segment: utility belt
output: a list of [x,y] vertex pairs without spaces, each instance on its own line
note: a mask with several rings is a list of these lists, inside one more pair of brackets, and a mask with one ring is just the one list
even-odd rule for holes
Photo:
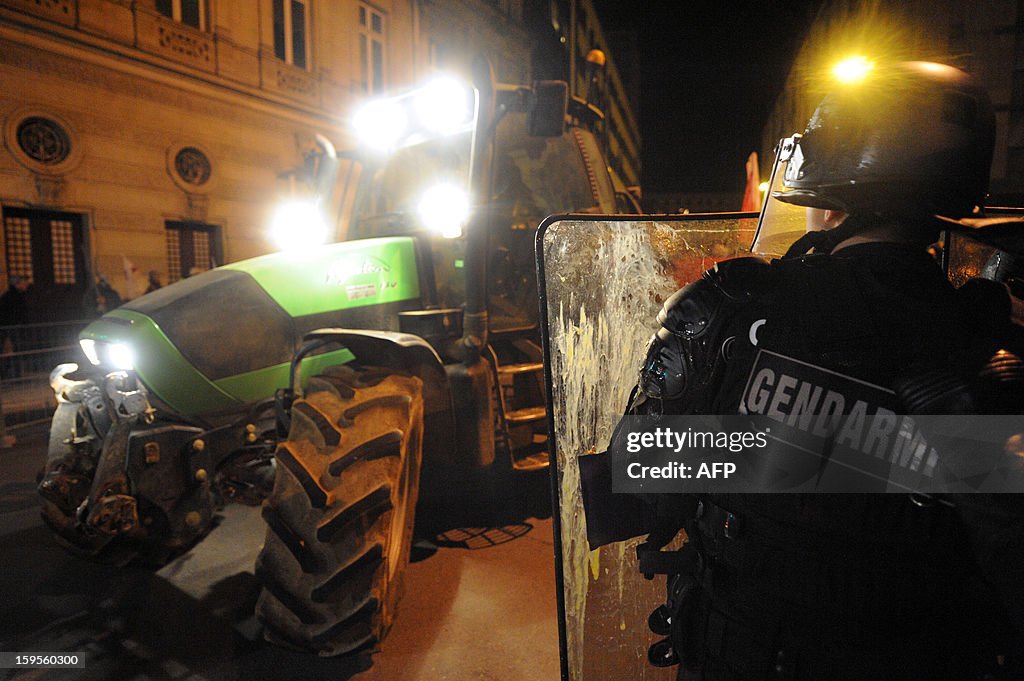
[[959,588],[957,573],[934,564],[922,575],[920,563],[895,565],[887,547],[864,544],[844,553],[841,541],[833,545],[819,537],[802,537],[798,528],[781,526],[777,520],[752,514],[742,517],[705,498],[698,503],[695,515],[685,526],[689,540],[679,551],[660,551],[656,545],[644,544],[637,548],[640,571],[650,578],[655,574],[667,574],[667,600],[647,619],[652,632],[664,637],[649,648],[648,660],[657,667],[681,663],[680,679],[695,678],[686,674],[700,669],[701,678],[717,681],[788,681],[830,679],[916,678],[910,671],[903,675],[895,668],[926,666],[936,642],[910,625],[899,642],[887,633],[895,627],[875,627],[876,622],[916,622],[922,618],[921,585],[924,579],[937,597]]
[[[753,626],[725,611],[714,600],[703,578],[707,571],[694,574],[673,574],[667,578],[667,602],[659,607],[648,617],[649,627],[654,633],[664,637],[648,649],[648,661],[659,668],[680,664],[679,679],[695,678],[689,672],[701,672],[701,678],[717,681],[796,681],[796,649],[781,638],[776,617],[771,623],[762,621],[760,626]],[[696,552],[689,543],[682,553]],[[822,670],[821,679],[831,678]],[[806,672],[806,662],[800,667]]]

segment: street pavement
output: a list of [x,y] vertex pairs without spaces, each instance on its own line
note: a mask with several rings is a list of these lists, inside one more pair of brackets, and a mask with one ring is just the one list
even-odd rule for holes
[[0,651],[83,652],[85,668],[58,670],[0,670],[0,678],[21,681],[230,681],[292,680],[415,681],[486,681],[551,680],[559,678],[552,524],[543,500],[546,483],[543,474],[530,479],[527,493],[499,507],[461,509],[446,516],[430,512],[431,530],[417,540],[406,578],[406,594],[391,632],[378,651],[353,657],[323,658],[279,649],[264,643],[252,612],[260,589],[252,569],[264,532],[258,509],[233,504],[224,510],[220,524],[193,550],[156,572],[140,568],[115,568],[89,563],[67,554],[55,544],[39,518],[34,479],[45,454],[46,429],[19,430],[17,445],[0,453]]

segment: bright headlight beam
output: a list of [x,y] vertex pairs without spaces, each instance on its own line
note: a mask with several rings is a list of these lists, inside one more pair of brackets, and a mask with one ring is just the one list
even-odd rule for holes
[[131,346],[126,343],[111,343],[107,349],[107,355],[112,366],[117,369],[129,371],[134,369],[135,361],[135,354]]
[[97,352],[95,339],[80,339],[79,343],[84,355],[92,365],[97,366],[101,363]]
[[387,151],[395,147],[406,132],[408,125],[406,114],[402,107],[396,102],[391,100],[379,100],[369,102],[356,112],[352,121],[353,128],[360,142],[378,151]]
[[468,91],[453,77],[440,77],[427,85],[416,93],[413,104],[419,123],[432,132],[440,134],[450,134],[458,131],[467,121],[469,117]]
[[865,56],[854,56],[843,60],[835,65],[832,70],[833,76],[840,82],[846,84],[851,84],[859,82],[865,79],[873,67],[873,65]]
[[419,217],[426,228],[439,234],[445,238],[457,238],[461,236],[463,227],[468,219],[470,211],[469,197],[465,190],[455,185],[449,184],[442,184],[431,187],[423,194],[418,206]]
[[277,248],[286,251],[314,247],[325,243],[328,235],[328,228],[318,204],[312,201],[292,200],[281,204],[275,211],[270,224],[270,235]]

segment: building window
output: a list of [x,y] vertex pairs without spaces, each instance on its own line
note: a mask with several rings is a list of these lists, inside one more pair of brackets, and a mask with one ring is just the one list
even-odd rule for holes
[[383,92],[384,86],[385,60],[387,35],[386,30],[386,18],[384,14],[368,5],[363,4],[359,5],[359,43],[362,85],[363,92],[367,94],[378,94]]
[[73,285],[78,281],[75,262],[75,251],[73,233],[74,224],[67,220],[54,220],[50,221],[53,256],[53,279],[55,284]]
[[202,186],[208,182],[212,173],[212,167],[207,155],[196,147],[182,147],[174,157],[174,168],[182,181],[189,185]]
[[[55,285],[75,285],[79,283],[78,268],[76,261],[76,247],[80,249],[80,231],[79,220],[63,219],[59,215],[35,211],[21,211],[25,216],[8,216],[5,220],[7,247],[7,264],[9,276],[21,276],[35,283],[34,259],[43,258],[42,268],[45,272],[45,279]],[[43,234],[32,234],[49,229],[49,244]],[[50,257],[45,253],[49,245]]]
[[205,30],[205,0],[156,0],[156,8],[159,13],[168,18],[200,30]]
[[3,260],[0,265],[5,265],[7,277],[20,276],[30,281],[32,285],[28,293],[31,321],[55,321],[81,318],[83,297],[87,286],[83,217],[78,214],[4,206],[2,228],[6,247]]
[[6,231],[8,276],[21,276],[31,282],[34,278],[33,273],[30,220],[26,217],[12,217],[8,216],[5,221]]
[[66,160],[70,154],[71,148],[70,138],[66,130],[58,123],[48,118],[37,116],[32,116],[24,119],[17,126],[16,134],[19,147],[31,159],[45,165],[56,165]]
[[300,68],[307,69],[308,59],[308,8],[306,0],[273,0],[273,23],[275,56],[281,60]]
[[165,223],[169,282],[173,282],[199,272],[206,271],[218,266],[222,262],[219,230],[217,226],[202,223],[169,221]]

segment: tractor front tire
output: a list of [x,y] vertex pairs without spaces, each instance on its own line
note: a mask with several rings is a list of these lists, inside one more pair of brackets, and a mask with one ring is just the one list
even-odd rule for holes
[[409,559],[422,456],[423,404],[421,380],[387,370],[338,366],[312,378],[305,396],[293,403],[289,438],[278,447],[274,490],[262,509],[268,527],[265,542],[257,560],[256,571],[264,586],[255,610],[269,642],[329,656],[369,649],[384,638],[394,619]]

